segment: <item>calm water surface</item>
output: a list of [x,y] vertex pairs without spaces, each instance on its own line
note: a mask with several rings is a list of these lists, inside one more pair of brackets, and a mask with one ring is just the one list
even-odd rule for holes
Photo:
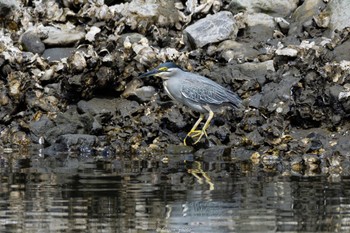
[[267,167],[247,161],[234,162],[228,159],[214,156],[206,159],[196,159],[191,155],[168,155],[168,161],[164,160],[165,155],[143,158],[136,156],[109,158],[100,158],[89,155],[70,155],[64,154],[56,157],[30,156],[20,153],[0,154],[1,181],[0,186],[0,232],[162,232],[166,233],[215,232],[350,232],[350,177],[339,174],[327,175],[307,174],[295,174],[284,168],[282,163]]

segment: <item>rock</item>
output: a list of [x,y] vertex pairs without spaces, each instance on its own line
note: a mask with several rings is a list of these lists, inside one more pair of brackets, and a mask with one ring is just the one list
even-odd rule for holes
[[257,130],[256,128],[255,130],[251,132],[248,134],[247,135],[247,139],[249,144],[252,148],[250,149],[253,149],[259,147],[264,141],[264,139],[259,132],[258,128]]
[[245,21],[247,25],[248,26],[246,30],[248,35],[255,41],[265,41],[271,38],[273,38],[272,37],[277,25],[273,17],[269,15],[262,13],[251,13],[246,15],[246,17]]
[[59,143],[62,143],[67,146],[68,150],[69,149],[73,147],[92,147],[97,145],[98,139],[97,137],[93,135],[81,134],[65,134],[61,136],[60,136],[58,140]]
[[335,48],[333,52],[334,56],[334,60],[338,62],[342,62],[340,61],[345,60],[350,61],[350,52],[349,54],[350,48],[350,40],[348,39],[343,43],[339,45],[336,47]]
[[5,17],[11,13],[13,11],[14,11],[19,8],[17,1],[11,0],[0,0],[0,18]]
[[110,7],[114,11],[122,15],[127,19],[126,24],[131,27],[132,30],[137,30],[142,32],[146,30],[149,25],[171,26],[176,24],[179,20],[178,12],[175,8],[174,1],[162,0],[156,1],[152,1],[134,0],[129,3],[120,4]]
[[197,151],[196,151],[194,155],[200,157],[205,161],[211,162],[217,160],[222,160],[222,157],[231,157],[231,148],[226,146],[216,146],[206,149],[201,149]]
[[219,44],[217,50],[216,48],[216,52],[221,52],[221,56],[227,61],[235,60],[246,61],[255,59],[259,53],[257,50],[252,48],[252,44],[240,42],[238,42],[234,40],[225,40]]
[[275,110],[278,106],[277,103],[281,101],[282,102],[287,102],[291,100],[291,91],[292,86],[296,84],[300,79],[301,78],[290,76],[286,76],[278,83],[269,83],[265,85],[262,89],[262,93],[263,95],[261,99],[261,107],[267,107],[271,111]]
[[278,1],[270,0],[232,0],[229,5],[229,9],[231,9],[235,12],[244,10],[248,12],[256,12],[254,13],[267,12],[270,16],[279,17],[287,17],[297,8],[298,0],[282,0]]
[[83,52],[79,51],[75,51],[68,59],[68,63],[70,67],[71,70],[75,73],[79,73],[83,71],[87,66],[87,63],[85,58]]
[[283,33],[288,33],[290,27],[290,23],[288,21],[281,17],[275,17],[274,20],[278,25]]
[[280,48],[275,51],[276,55],[282,56],[295,57],[297,56],[298,52],[297,50],[292,48],[287,47],[285,48]]
[[238,64],[237,67],[240,71],[242,73],[250,77],[254,77],[258,79],[257,77],[260,76],[266,76],[266,75],[268,72],[269,71],[275,72],[275,69],[273,64],[273,60],[267,60],[269,61],[261,62],[247,62],[242,64]]
[[30,133],[31,139],[32,141],[38,143],[40,137],[44,137],[45,141],[47,137],[47,132],[55,126],[54,122],[50,120],[47,116],[43,116],[37,121],[31,121],[29,125],[30,129]]
[[133,80],[129,82],[126,86],[125,90],[122,95],[122,96],[126,98],[130,96],[135,96],[141,100],[143,102],[150,101],[154,96],[156,93],[156,91],[154,87],[150,86],[140,86],[143,84],[141,80],[139,79],[133,79]]
[[47,27],[39,28],[43,34],[47,35],[47,38],[43,40],[44,44],[52,47],[53,46],[68,46],[73,44],[80,40],[84,39],[85,37],[85,32],[79,31],[72,29],[59,29],[54,27],[48,26]]
[[78,110],[83,113],[88,113],[94,116],[106,117],[110,118],[114,115],[119,104],[119,101],[116,99],[98,98],[94,98],[88,101],[82,100],[77,103]]
[[179,109],[175,107],[175,109],[173,106],[173,108],[166,112],[163,117],[168,120],[167,128],[172,128],[172,126],[175,126],[175,132],[181,129],[187,125],[187,123],[184,119],[183,115],[180,113]]
[[300,6],[293,12],[292,17],[292,22],[290,26],[290,29],[288,33],[290,36],[295,35],[301,32],[303,28],[304,23],[313,19],[313,17],[319,13],[319,9],[322,9],[325,5],[324,1],[322,0],[310,0],[308,1],[304,1],[302,5]]
[[234,18],[231,12],[225,11],[221,11],[221,12],[211,15],[199,20],[193,24],[187,27],[184,31],[185,40],[187,45],[192,48],[198,47],[199,48],[211,43],[214,43],[229,39],[235,38],[238,31],[238,27]]
[[123,118],[132,116],[134,114],[138,111],[140,110],[140,105],[135,101],[131,101],[124,99],[117,99],[117,108],[116,106],[117,111]]
[[42,42],[39,36],[35,31],[31,30],[29,30],[22,34],[19,40],[22,46],[24,51],[28,51],[34,53],[42,54],[43,53],[45,49],[45,46]]
[[179,154],[189,154],[193,152],[193,147],[181,145],[168,145],[167,150],[166,148],[166,153],[174,155]]
[[335,30],[341,30],[345,28],[350,26],[350,18],[349,14],[350,10],[350,5],[348,1],[330,1],[327,5],[326,9],[321,13],[323,17],[329,18],[327,19],[322,19],[324,20],[328,20],[329,22],[329,27],[325,34],[327,36],[333,36]]
[[46,49],[42,55],[42,57],[46,59],[51,62],[54,61],[59,61],[64,58],[67,58],[72,55],[76,48],[70,47],[66,47],[68,48],[50,48]]

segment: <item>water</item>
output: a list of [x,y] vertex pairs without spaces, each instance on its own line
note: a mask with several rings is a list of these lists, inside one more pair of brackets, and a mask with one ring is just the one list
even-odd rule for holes
[[226,161],[221,158],[213,158],[210,162],[194,160],[191,155],[168,155],[168,163],[163,163],[165,155],[143,158],[132,156],[125,158],[119,157],[111,159],[89,156],[61,155],[57,157],[43,157],[36,155],[29,156],[18,153],[14,154],[4,154],[0,156],[1,181],[0,186],[0,232],[161,232],[165,233],[216,232],[350,232],[350,177],[338,175],[301,175],[275,168],[267,168],[249,161],[239,162]]

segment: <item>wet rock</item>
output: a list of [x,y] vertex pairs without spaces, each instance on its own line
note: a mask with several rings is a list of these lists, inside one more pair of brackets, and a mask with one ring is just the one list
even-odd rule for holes
[[45,49],[44,54],[43,52],[42,57],[46,59],[51,62],[54,61],[59,61],[64,58],[67,58],[72,55],[72,54],[75,50],[76,49],[71,47],[69,48],[51,48]]
[[40,37],[35,31],[31,30],[29,30],[22,34],[19,40],[22,46],[24,51],[27,51],[35,53],[41,54],[44,52],[45,48],[44,42],[43,44]]
[[54,122],[50,120],[47,116],[44,116],[39,119],[40,120],[30,122],[29,127],[30,125],[30,133],[31,139],[32,141],[37,143],[39,142],[39,138],[42,137],[47,138],[47,132],[55,126]]
[[215,146],[207,149],[201,149],[197,151],[196,151],[194,155],[201,158],[205,161],[212,161],[217,159],[221,160],[219,159],[224,157],[229,158],[231,157],[231,148],[226,146]]
[[292,159],[290,163],[291,165],[291,169],[294,171],[299,172],[303,171],[304,167],[304,160],[300,157],[296,157],[292,158]]
[[317,169],[319,169],[319,165],[321,161],[319,157],[317,155],[313,154],[306,154],[302,156],[304,162],[307,167],[308,170],[313,171]]
[[167,150],[166,148],[166,153],[171,154],[188,154],[193,152],[193,147],[181,145],[168,145]]
[[264,141],[264,139],[259,132],[258,128],[257,130],[256,128],[255,130],[246,135],[247,139],[247,142],[245,142],[249,145],[249,149],[251,149],[256,148],[261,146]]
[[80,40],[84,39],[85,37],[85,32],[75,30],[74,28],[67,28],[61,29],[49,26],[38,29],[44,34],[47,35],[47,38],[43,40],[44,44],[52,47],[55,46],[68,46],[73,44]]
[[187,27],[184,31],[185,40],[188,46],[192,48],[198,47],[200,48],[208,44],[223,41],[223,40],[235,38],[238,31],[238,27],[235,20],[231,12],[225,11],[220,12],[213,15],[208,15],[207,17],[202,19]]
[[81,134],[64,134],[58,138],[57,142],[61,144],[65,145],[68,150],[75,151],[77,150],[81,152],[91,152],[94,146],[98,145],[98,139],[97,137],[93,135]]

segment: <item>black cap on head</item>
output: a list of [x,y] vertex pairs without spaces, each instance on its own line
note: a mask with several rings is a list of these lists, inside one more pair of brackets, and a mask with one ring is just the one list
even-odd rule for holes
[[173,62],[164,62],[166,63],[162,63],[155,68],[157,69],[162,67],[173,68],[181,68],[179,67]]

